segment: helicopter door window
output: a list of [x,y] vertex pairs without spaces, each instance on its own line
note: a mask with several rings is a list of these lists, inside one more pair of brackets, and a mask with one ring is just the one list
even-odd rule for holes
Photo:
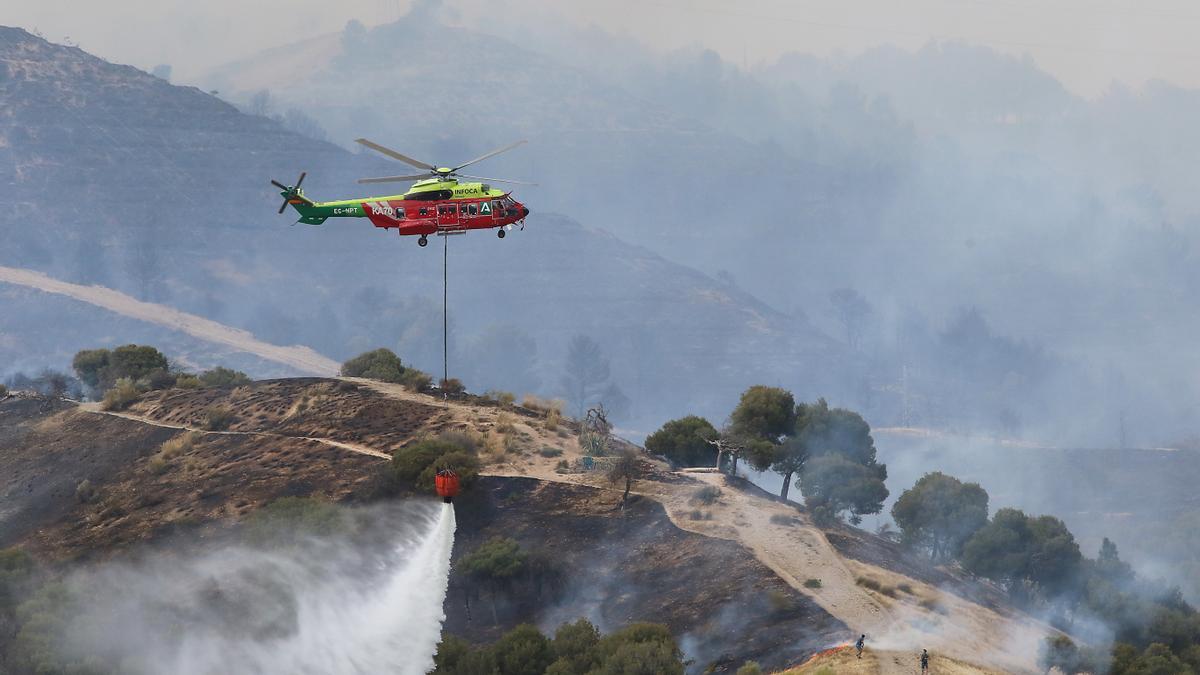
[[405,211],[403,207],[399,207],[395,209],[395,213],[397,220],[401,220],[405,219]]
[[428,214],[428,209],[423,207],[419,209],[419,215],[422,216],[427,216]]
[[468,205],[469,211],[469,215],[473,216],[477,215],[477,209],[476,205],[472,204]]

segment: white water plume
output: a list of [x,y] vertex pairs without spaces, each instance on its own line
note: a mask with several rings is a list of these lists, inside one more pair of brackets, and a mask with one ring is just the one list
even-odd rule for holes
[[455,524],[453,505],[421,503],[384,506],[352,511],[353,533],[307,539],[301,545],[269,550],[239,546],[224,548],[193,559],[159,553],[137,564],[113,564],[73,575],[68,585],[80,600],[78,614],[67,623],[62,650],[77,658],[103,658],[133,672],[202,675],[221,673],[396,673],[414,675],[430,672],[441,630]]

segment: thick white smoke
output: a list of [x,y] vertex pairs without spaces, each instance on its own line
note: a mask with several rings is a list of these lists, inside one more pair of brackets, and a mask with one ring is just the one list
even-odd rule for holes
[[453,506],[424,503],[371,508],[354,514],[371,523],[355,535],[316,539],[277,551],[237,547],[224,548],[190,560],[159,553],[137,564],[108,565],[72,576],[68,584],[81,600],[78,613],[64,631],[62,647],[76,657],[113,659],[129,672],[204,675],[220,673],[378,673],[423,674],[433,669],[433,655],[440,637],[455,525]]

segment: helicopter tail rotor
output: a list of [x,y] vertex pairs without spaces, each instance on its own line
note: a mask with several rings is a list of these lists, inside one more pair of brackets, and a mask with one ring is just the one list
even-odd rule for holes
[[306,176],[306,172],[302,172],[294,186],[287,186],[273,179],[270,182],[282,191],[284,200],[277,213],[282,214],[285,210],[289,203],[303,203],[311,206],[313,202],[302,194],[301,185]]

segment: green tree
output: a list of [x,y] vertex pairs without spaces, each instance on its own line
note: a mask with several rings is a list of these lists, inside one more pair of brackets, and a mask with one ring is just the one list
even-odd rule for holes
[[433,491],[436,472],[443,469],[449,469],[457,473],[462,487],[468,487],[478,475],[480,463],[472,449],[450,437],[444,437],[425,439],[398,449],[393,454],[392,464],[393,476],[401,483],[415,486],[424,491]]
[[988,523],[988,494],[978,483],[963,483],[955,477],[938,472],[926,474],[900,496],[890,512],[909,544],[929,549],[932,561],[945,560],[959,555],[965,542],[977,531]]
[[212,369],[205,371],[197,377],[205,387],[229,387],[249,384],[251,380],[249,376],[243,372],[218,366]]
[[555,657],[554,668],[565,675],[572,675],[576,673],[586,673],[599,663],[600,656],[598,649],[601,637],[598,628],[585,619],[580,619],[573,623],[564,623],[556,631],[552,646]]
[[129,344],[115,348],[110,352],[108,365],[104,370],[103,381],[112,382],[126,376],[135,382],[147,377],[155,371],[169,371],[169,364],[167,358],[154,347],[149,346]]
[[602,639],[598,647],[601,657],[601,665],[591,671],[590,675],[681,675],[684,671],[681,652],[669,630],[661,624],[635,623]]
[[730,416],[730,432],[739,437],[766,440],[775,443],[782,437],[793,433],[796,413],[794,399],[791,393],[781,388],[758,385],[750,387],[742,394],[738,404]]
[[963,547],[962,562],[967,571],[1004,583],[1014,595],[1022,583],[1028,581],[1052,596],[1068,590],[1072,583],[1078,580],[1082,562],[1082,556],[1072,534],[1060,520],[1051,516],[1031,517],[1018,509],[1006,508],[998,510],[990,522],[974,534]]
[[554,657],[550,642],[535,626],[528,624],[520,624],[506,634],[491,647],[499,670],[500,675],[542,675],[554,660]]
[[341,370],[341,375],[349,377],[358,377],[393,383],[403,383],[405,378],[405,368],[396,354],[387,348],[380,348],[372,351],[365,352],[343,363]]
[[868,466],[854,462],[841,455],[824,455],[809,460],[801,477],[800,486],[808,507],[818,521],[827,521],[837,517],[844,512],[850,512],[850,521],[855,524],[861,522],[861,515],[879,513],[889,493],[885,485],[886,475],[886,466],[877,464]]
[[664,456],[675,465],[688,467],[699,466],[713,466],[717,457],[716,447],[710,443],[718,437],[718,432],[708,420],[702,417],[692,415],[666,422],[659,430],[647,437],[645,447],[651,453]]
[[494,537],[463,558],[459,563],[459,567],[469,578],[485,587],[490,594],[493,623],[498,625],[498,612],[497,608],[498,596],[507,591],[523,571],[526,559],[526,554],[514,539],[500,537]]
[[102,391],[109,386],[102,386],[101,379],[109,363],[110,351],[106,349],[80,350],[73,358],[72,367],[79,379],[94,392]]

